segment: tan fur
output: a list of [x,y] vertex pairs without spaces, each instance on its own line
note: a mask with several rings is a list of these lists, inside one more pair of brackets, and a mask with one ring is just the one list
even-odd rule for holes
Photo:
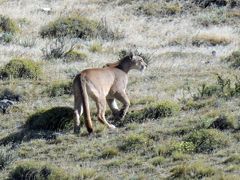
[[[93,133],[92,123],[90,115],[88,95],[92,98],[96,104],[97,108],[97,114],[98,120],[102,123],[108,126],[109,128],[113,129],[116,127],[113,125],[108,123],[105,117],[106,104],[108,104],[114,116],[122,119],[126,114],[128,110],[130,103],[129,99],[126,93],[126,90],[128,79],[127,73],[128,75],[129,70],[134,69],[141,70],[141,71],[145,69],[147,65],[140,56],[134,56],[131,54],[122,59],[115,63],[108,64],[103,68],[95,68],[83,70],[81,73],[76,76],[73,83],[74,97],[74,110],[76,117],[74,128],[74,132],[77,133],[80,131],[80,116],[84,113],[85,124],[87,129],[89,133]],[[115,101],[115,99],[119,101],[123,104],[123,107],[119,110]]]

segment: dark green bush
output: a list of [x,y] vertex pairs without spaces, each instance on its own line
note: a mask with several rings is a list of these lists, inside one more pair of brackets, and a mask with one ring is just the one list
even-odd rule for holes
[[224,59],[226,62],[230,63],[230,66],[234,68],[240,68],[240,49],[239,51],[235,51],[229,56]]
[[15,22],[16,21],[14,21],[8,17],[1,15],[0,16],[0,32],[9,33],[13,34],[17,32],[19,30]]
[[104,39],[115,39],[120,38],[120,35],[116,32],[109,28],[109,27],[106,22],[107,21],[99,22],[88,19],[82,16],[71,16],[73,17],[68,17],[60,18],[56,20],[51,22],[47,25],[41,28],[40,33],[40,34],[42,38],[49,37],[60,37],[69,36],[73,38],[83,38],[81,39],[100,37]]
[[40,67],[39,64],[29,59],[19,58],[14,58],[1,69],[0,73],[2,78],[11,78],[9,77],[15,78],[32,79],[36,79],[40,77],[41,73],[42,72]]
[[55,107],[47,110],[43,110],[35,113],[29,117],[25,125],[26,127],[27,128],[33,130],[50,130],[54,131],[63,130],[67,130],[72,129],[73,125],[73,121],[74,113],[72,108],[66,107]]
[[71,95],[72,93],[72,82],[70,81],[67,81],[63,82],[58,82],[52,83],[50,87],[48,89],[47,87],[46,93],[51,97],[55,97],[65,95]]
[[213,121],[210,125],[209,127],[211,128],[215,128],[221,130],[231,129],[235,129],[235,124],[237,124],[233,121],[235,120],[230,117],[228,117],[224,115],[221,115]]
[[219,148],[226,146],[228,144],[228,140],[226,136],[220,131],[215,129],[202,129],[191,132],[190,134],[185,137],[185,141],[193,143],[195,146],[195,152],[200,153],[207,153],[211,152],[216,149]]
[[70,17],[60,18],[54,21],[43,27],[42,28],[40,32],[41,37],[45,38],[46,37],[58,37],[67,36],[81,38],[93,37],[97,32],[98,23],[96,21],[90,20],[84,17],[80,16],[76,17]]
[[48,163],[39,162],[35,161],[21,161],[23,162],[19,162],[15,168],[11,171],[9,175],[9,179],[14,180],[34,180],[51,180],[58,179],[65,180],[69,180],[71,179],[69,174],[62,169],[54,165],[52,165]]

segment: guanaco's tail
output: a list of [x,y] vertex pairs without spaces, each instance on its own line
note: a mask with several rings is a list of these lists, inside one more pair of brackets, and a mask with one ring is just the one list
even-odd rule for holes
[[83,109],[83,113],[85,121],[85,124],[87,129],[89,133],[92,133],[93,130],[92,125],[91,117],[90,115],[89,102],[86,86],[86,80],[81,74],[79,75],[78,75],[75,83],[79,83],[77,84],[78,86],[79,91],[80,89],[80,94],[82,99]]

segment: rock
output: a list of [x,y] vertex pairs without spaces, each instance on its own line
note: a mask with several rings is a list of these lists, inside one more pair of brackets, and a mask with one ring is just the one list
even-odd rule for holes
[[9,108],[13,105],[14,105],[14,102],[10,100],[6,99],[2,99],[4,100],[0,100],[0,110],[4,115],[6,113]]

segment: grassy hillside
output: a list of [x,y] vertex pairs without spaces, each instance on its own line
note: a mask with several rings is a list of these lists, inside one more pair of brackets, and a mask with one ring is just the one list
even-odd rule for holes
[[[116,0],[80,0],[36,1],[24,0],[20,1],[0,0],[0,100],[8,98],[15,104],[0,115],[0,179],[227,179],[240,179],[240,173],[240,25],[240,0],[190,0],[186,1],[176,0]],[[144,74],[132,70],[129,74],[128,92],[131,102],[130,110],[123,122],[111,121],[119,127],[116,131],[111,131],[96,121],[96,106],[91,102],[91,110],[94,122],[95,135],[89,137],[84,126],[80,135],[73,134],[73,99],[71,85],[74,75],[88,67],[101,67],[107,63],[116,61],[125,50],[138,51],[149,63]]]

